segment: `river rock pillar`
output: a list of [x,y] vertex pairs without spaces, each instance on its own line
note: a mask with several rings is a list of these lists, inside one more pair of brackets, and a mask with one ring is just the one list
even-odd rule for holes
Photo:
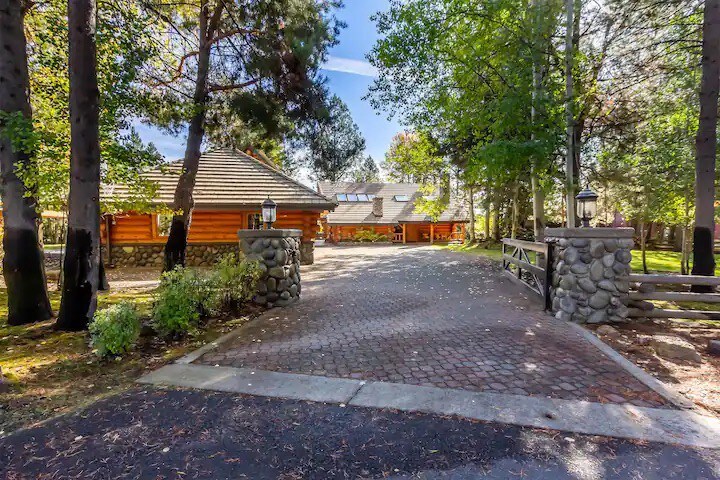
[[268,307],[277,306],[287,306],[299,300],[301,289],[300,264],[300,250],[302,231],[298,229],[269,229],[265,230],[239,230],[238,234],[241,250],[249,261],[259,261],[263,274],[258,283],[257,292],[253,299],[254,303]]
[[553,249],[553,272],[550,293],[553,314],[559,319],[583,323],[599,323],[622,322],[627,321],[629,282],[617,280],[617,277],[629,275],[634,232],[633,228],[546,228],[545,233],[546,240]]

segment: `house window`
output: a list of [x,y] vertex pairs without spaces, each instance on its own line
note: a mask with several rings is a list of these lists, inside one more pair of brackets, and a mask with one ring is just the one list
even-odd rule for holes
[[400,202],[405,202],[409,201],[409,199],[408,195],[395,195],[394,198],[395,201]]
[[257,230],[261,229],[262,225],[262,218],[261,214],[257,213],[253,214],[249,214],[248,216],[248,220],[247,224],[249,229],[253,230]]
[[346,202],[347,200],[347,195],[345,194],[338,194],[336,195],[338,203],[339,202]]
[[156,216],[157,226],[157,235],[161,237],[165,237],[169,236],[171,226],[173,217],[173,215],[169,214],[159,214]]

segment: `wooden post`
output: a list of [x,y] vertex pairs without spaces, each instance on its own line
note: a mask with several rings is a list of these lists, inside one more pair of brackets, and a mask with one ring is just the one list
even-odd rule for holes
[[430,226],[430,244],[433,244],[434,242],[434,223],[431,223]]
[[403,243],[404,244],[406,244],[406,224],[402,224]]

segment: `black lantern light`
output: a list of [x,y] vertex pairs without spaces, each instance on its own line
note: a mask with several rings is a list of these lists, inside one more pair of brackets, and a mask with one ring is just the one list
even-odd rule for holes
[[268,197],[262,204],[262,215],[263,221],[265,225],[265,229],[272,229],[272,225],[276,220],[276,214],[277,206],[275,202],[271,200],[268,195]]
[[577,215],[581,218],[583,227],[590,227],[590,220],[597,215],[597,201],[598,195],[588,187],[586,187],[576,196],[577,204]]

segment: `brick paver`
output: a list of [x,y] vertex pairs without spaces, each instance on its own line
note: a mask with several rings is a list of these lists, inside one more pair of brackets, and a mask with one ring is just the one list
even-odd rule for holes
[[669,407],[659,395],[638,381],[567,325],[543,313],[540,300],[502,276],[500,271],[485,259],[426,247],[324,247],[316,250],[316,264],[303,270],[303,292],[301,302],[289,308],[270,310],[242,328],[239,337],[199,359],[201,363],[337,377],[343,377],[492,392],[616,403],[628,402],[640,406]]

